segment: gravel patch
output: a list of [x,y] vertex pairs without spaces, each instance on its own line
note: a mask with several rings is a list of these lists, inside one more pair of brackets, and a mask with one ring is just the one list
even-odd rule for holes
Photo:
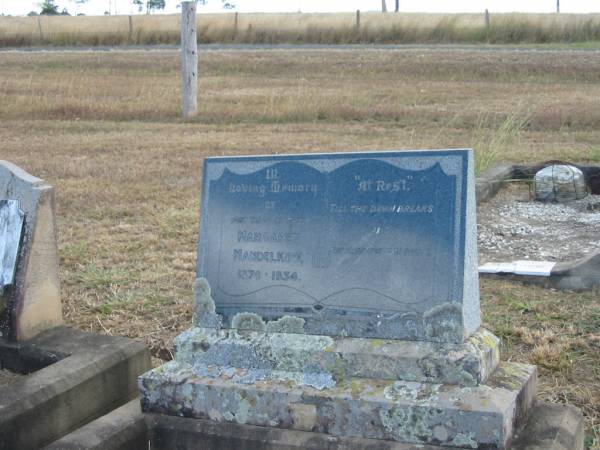
[[562,261],[577,259],[600,250],[600,195],[590,195],[583,199],[567,203],[544,203],[533,201],[530,197],[528,186],[524,184],[514,184],[501,191],[491,200],[482,204],[478,209],[478,239],[480,263],[528,259],[533,260]]

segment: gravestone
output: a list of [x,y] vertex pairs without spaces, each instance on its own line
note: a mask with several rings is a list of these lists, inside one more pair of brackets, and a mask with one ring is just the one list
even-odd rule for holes
[[468,152],[432,152],[426,156],[416,153],[373,153],[362,156],[347,154],[208,159],[205,164],[202,221],[199,247],[198,274],[209,281],[218,313],[227,327],[245,325],[242,313],[254,313],[269,321],[289,315],[303,319],[306,333],[361,337],[461,342],[479,327],[479,291],[476,262],[476,225],[474,215],[474,192],[469,188]]
[[535,400],[536,367],[512,363],[499,363],[498,339],[480,327],[473,159],[472,150],[443,150],[292,155],[264,157],[209,158],[205,161],[201,223],[197,271],[194,326],[175,339],[175,360],[143,375],[138,382],[144,412],[328,434],[332,436],[393,441],[445,447],[505,449]]
[[5,205],[0,211],[0,226],[4,224],[8,228],[0,230],[0,251],[4,243],[10,242],[9,246],[4,248],[4,258],[2,262],[2,277],[12,278],[9,284],[5,281],[0,282],[3,292],[1,296],[0,331],[3,336],[19,341],[30,339],[42,331],[52,328],[62,323],[62,311],[60,297],[58,271],[58,258],[55,227],[54,196],[53,189],[42,180],[32,176],[13,164],[6,161],[0,161],[0,206]]

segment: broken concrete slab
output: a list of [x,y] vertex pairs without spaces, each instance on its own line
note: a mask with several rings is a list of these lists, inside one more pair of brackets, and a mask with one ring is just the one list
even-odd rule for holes
[[19,201],[19,207],[25,215],[25,226],[21,245],[19,251],[17,267],[14,284],[7,289],[5,294],[7,308],[0,321],[0,331],[3,336],[15,340],[27,340],[39,333],[62,323],[62,311],[59,286],[54,193],[53,188],[40,179],[34,177],[15,165],[6,161],[0,161],[0,199]]
[[471,386],[483,383],[499,364],[499,340],[491,332],[481,329],[462,344],[339,337],[299,334],[247,331],[241,332],[230,329],[199,328],[195,327],[184,332],[175,339],[175,357],[178,362],[194,365],[200,364],[225,367],[233,366],[245,369],[277,370],[291,372],[309,371],[315,373],[329,373],[335,379],[356,377],[452,384]]
[[76,430],[47,446],[44,450],[79,450],[83,449],[90,450],[148,450],[147,427],[140,408],[139,399],[134,399],[122,406]]
[[127,338],[91,334],[64,327],[55,327],[24,343],[17,343],[0,341],[0,364],[12,370],[17,370],[30,374],[5,387],[0,387],[0,449],[12,450],[17,448],[21,450],[36,449],[53,441],[137,396],[136,377],[151,367],[149,352],[143,344]]
[[205,366],[195,367],[174,360],[141,376],[139,383],[143,411],[226,422],[327,433],[333,436],[339,436],[469,448],[506,449],[516,429],[524,420],[534,403],[537,381],[535,367],[512,363],[502,363],[483,386],[469,387],[376,379],[354,378],[338,381],[331,385],[318,385],[306,373],[264,372],[232,368],[221,370]]

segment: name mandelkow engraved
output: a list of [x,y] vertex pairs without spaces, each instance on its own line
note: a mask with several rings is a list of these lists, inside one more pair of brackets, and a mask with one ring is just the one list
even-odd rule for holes
[[256,262],[279,263],[298,264],[303,265],[302,252],[270,251],[259,251],[239,249],[233,249],[233,260],[243,262]]

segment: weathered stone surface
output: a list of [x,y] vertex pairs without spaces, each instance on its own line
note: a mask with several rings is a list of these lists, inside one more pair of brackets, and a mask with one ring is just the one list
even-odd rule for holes
[[[383,152],[289,155],[261,157],[208,158],[205,162],[201,232],[198,255],[198,277],[207,279],[211,287],[196,314],[196,325],[207,327],[220,315],[224,326],[279,327],[280,323],[269,325],[285,316],[303,320],[303,331],[309,334],[451,342],[459,343],[479,328],[480,322],[475,213],[475,185],[472,150],[442,150],[423,152]],[[214,299],[214,312],[210,303],[207,298]]]
[[206,367],[200,372],[188,364],[172,361],[141,376],[139,382],[143,411],[252,425],[321,432],[336,436],[391,440],[408,443],[432,444],[468,448],[505,449],[517,426],[535,402],[536,367],[510,363],[501,364],[484,386],[468,387],[412,382],[355,378],[339,381],[334,387],[318,389],[311,386],[312,380],[306,380],[306,373],[280,373],[272,370],[261,379],[247,378],[249,371],[244,369],[216,370]]
[[30,175],[18,167],[6,161],[0,161],[0,199],[16,200],[25,215],[25,227],[19,253],[15,282],[6,292],[8,299],[4,323],[0,324],[1,332],[16,340],[27,340],[42,331],[58,325],[62,323],[62,312],[59,285],[57,243],[56,238],[54,196],[53,189],[43,181]]
[[329,379],[337,380],[357,377],[453,384],[471,386],[484,382],[497,366],[499,359],[498,339],[486,330],[481,329],[462,344],[337,337],[228,329],[220,330],[209,328],[192,328],[179,335],[175,341],[175,357],[177,361],[195,366],[207,366],[234,367],[259,371],[274,370],[289,372],[308,372],[316,374],[326,374]]
[[[406,444],[389,441],[369,439],[337,437],[320,433],[260,427],[229,422],[217,422],[209,420],[193,419],[157,414],[146,414],[151,448],[155,450],[189,449],[200,450],[232,449],[255,450],[437,450],[457,450],[457,447],[415,444]],[[531,412],[529,421],[515,442],[510,446],[510,450],[583,450],[583,417],[577,409],[570,406],[545,403],[538,403]]]

